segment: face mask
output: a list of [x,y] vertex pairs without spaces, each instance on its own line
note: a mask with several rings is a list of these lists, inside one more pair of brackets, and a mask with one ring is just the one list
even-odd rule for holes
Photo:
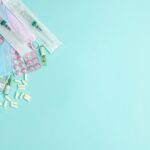
[[57,48],[60,46],[61,42],[45,27],[44,24],[39,21],[29,9],[25,6],[21,0],[3,0],[4,3],[11,13],[15,15],[17,19],[18,18],[30,31],[31,32],[32,32],[40,42],[42,46],[46,47],[47,50],[51,53]]
[[[5,76],[11,73],[12,71],[12,58],[11,51],[11,47],[7,41],[5,40],[4,39],[2,35],[0,35],[0,76]],[[7,19],[7,17],[6,13],[5,8],[2,4],[1,2],[0,5],[0,16],[6,19]]]
[[8,24],[6,20],[7,19],[5,19],[2,17],[0,17],[0,32],[7,41],[8,41],[10,45],[18,51],[21,56],[23,56],[28,53],[32,51],[31,50],[21,39],[11,28]]
[[20,37],[23,42],[30,46],[35,39],[35,38],[34,34],[27,29],[24,25],[24,24],[19,21],[10,11],[6,8],[7,15],[9,23],[10,26],[15,33]]

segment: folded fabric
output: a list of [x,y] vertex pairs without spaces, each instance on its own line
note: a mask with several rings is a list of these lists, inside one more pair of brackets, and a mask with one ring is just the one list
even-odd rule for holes
[[34,34],[31,34],[33,33],[29,31],[24,25],[24,24],[19,21],[10,11],[6,8],[7,15],[9,23],[9,24],[12,29],[19,37],[23,42],[30,46],[31,46],[33,41],[35,40],[35,38]]

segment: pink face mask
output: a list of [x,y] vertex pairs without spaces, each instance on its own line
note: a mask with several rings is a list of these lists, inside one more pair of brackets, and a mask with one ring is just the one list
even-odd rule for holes
[[9,20],[9,24],[13,30],[22,40],[23,41],[27,44],[30,44],[28,45],[33,44],[31,43],[35,40],[35,36],[30,32],[29,32],[23,24],[9,11],[6,9],[7,10],[8,20]]
[[29,32],[23,24],[10,12],[6,9],[8,20],[9,24],[11,28],[21,39],[27,45],[34,51],[30,53],[25,55],[24,58],[21,57],[15,49],[13,49],[13,62],[14,74],[17,76],[24,74],[28,71],[30,72],[39,69],[41,67],[38,57],[32,45],[33,41],[35,40],[35,36],[30,32]]

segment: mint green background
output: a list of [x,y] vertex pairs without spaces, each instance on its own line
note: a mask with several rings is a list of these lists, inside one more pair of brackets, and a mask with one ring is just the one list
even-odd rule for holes
[[30,86],[28,91],[32,96],[32,102],[28,104],[22,102],[20,108],[17,110],[8,109],[0,111],[0,149],[3,150],[150,150],[150,66],[150,8],[150,0],[55,0],[23,0],[43,22],[63,41],[63,45],[54,54],[49,57],[48,67],[30,75]]

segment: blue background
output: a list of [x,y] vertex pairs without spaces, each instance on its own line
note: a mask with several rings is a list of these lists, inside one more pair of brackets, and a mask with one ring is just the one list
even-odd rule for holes
[[52,55],[49,58],[48,67],[29,75],[30,86],[28,90],[32,97],[32,102],[28,104],[22,102],[18,110],[7,109],[0,112],[0,149],[3,150],[150,150],[150,79],[150,41],[150,0],[55,0],[23,0],[31,9],[46,25],[50,30],[56,34],[59,39],[63,41],[63,45]]

